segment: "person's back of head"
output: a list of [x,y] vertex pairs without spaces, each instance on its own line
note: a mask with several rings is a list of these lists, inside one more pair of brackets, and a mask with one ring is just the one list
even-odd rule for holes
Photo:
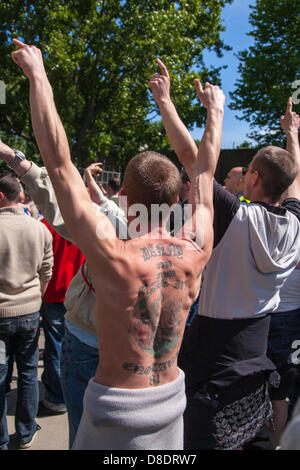
[[123,189],[127,197],[129,206],[137,203],[145,205],[149,211],[152,204],[166,204],[170,206],[176,202],[178,197],[181,185],[181,180],[179,171],[175,165],[166,157],[154,151],[147,151],[137,155],[131,159],[127,166],[124,176],[123,185]]
[[117,194],[120,190],[121,185],[120,183],[120,179],[117,177],[113,177],[115,178],[110,178],[107,185],[107,192],[109,196],[111,196]]
[[250,165],[249,169],[253,174],[256,170],[262,181],[262,188],[265,196],[270,199],[270,203],[277,203],[280,199],[281,196],[292,183],[297,175],[298,167],[290,153],[283,149],[275,146],[270,146],[261,148],[254,157]]
[[20,198],[20,184],[18,180],[15,176],[9,175],[5,175],[0,177],[0,195],[1,193],[5,197],[6,201],[5,201],[2,196],[3,204],[6,204],[6,202],[11,205],[16,204],[19,202]]
[[181,182],[181,186],[179,195],[182,202],[183,202],[187,201],[189,197],[189,193],[191,184],[190,179],[185,169],[183,167],[180,172]]
[[185,169],[186,168],[182,168],[180,172],[180,175],[182,183],[184,184],[191,181],[190,180],[190,179]]

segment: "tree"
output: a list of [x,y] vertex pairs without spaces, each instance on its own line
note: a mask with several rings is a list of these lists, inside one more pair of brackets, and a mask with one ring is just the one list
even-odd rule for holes
[[251,143],[247,142],[249,141],[245,141],[243,142],[235,148],[240,149],[251,149]]
[[0,137],[8,143],[25,151],[33,158],[39,160],[29,114],[28,83],[10,58],[10,53],[15,49],[10,40],[13,36],[40,47],[44,55],[46,69],[53,88],[57,108],[66,129],[73,159],[81,167],[84,162],[100,160],[106,161],[108,165],[123,166],[130,157],[146,146],[155,150],[170,149],[161,125],[157,118],[158,112],[148,87],[149,78],[158,70],[155,64],[156,57],[160,57],[168,66],[172,80],[172,96],[183,119],[189,128],[203,123],[204,115],[197,101],[193,86],[193,78],[197,75],[204,81],[208,80],[218,84],[220,68],[209,69],[204,65],[202,51],[206,48],[213,49],[220,57],[227,47],[220,39],[219,33],[224,29],[220,21],[222,7],[233,0],[140,0],[48,0],[30,1],[11,0],[0,2],[0,28],[1,74],[0,79],[6,83],[6,105],[0,105]]
[[[279,121],[286,108],[288,97],[292,95],[296,98],[295,81],[300,78],[300,45],[298,39],[300,35],[300,3],[293,0],[257,0],[255,6],[251,6],[250,23],[254,29],[248,34],[254,38],[254,45],[247,50],[242,51],[237,55],[240,61],[239,70],[240,77],[235,84],[235,91],[230,94],[232,100],[231,109],[241,111],[242,115],[239,119],[244,119],[249,122],[252,132],[248,137],[256,140],[259,145],[271,144],[276,145],[282,145],[284,138],[284,134],[280,128]],[[294,107],[296,111],[300,112],[299,99],[294,99]]]

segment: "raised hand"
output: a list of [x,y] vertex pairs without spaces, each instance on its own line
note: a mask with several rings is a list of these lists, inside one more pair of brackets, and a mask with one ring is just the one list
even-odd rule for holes
[[13,151],[9,146],[5,144],[0,140],[0,159],[5,161],[6,162],[10,159],[14,157],[14,153]]
[[16,39],[12,39],[13,43],[19,48],[12,53],[12,58],[17,65],[21,68],[26,76],[30,79],[40,76],[46,75],[44,67],[42,55],[41,51],[37,47],[28,45]]
[[210,109],[219,109],[223,110],[225,102],[225,96],[222,90],[217,86],[215,86],[207,82],[206,81],[204,90],[198,78],[194,80],[194,85],[196,89],[199,99],[205,108]]
[[154,100],[158,105],[164,101],[170,101],[170,79],[167,68],[158,57],[156,61],[161,71],[161,74],[155,73],[152,77],[149,82],[149,86],[152,92]]
[[103,171],[101,167],[102,165],[103,164],[99,162],[97,163],[93,163],[86,168],[85,171],[85,172],[89,172],[94,176],[98,176]]
[[298,131],[300,123],[300,116],[295,112],[293,112],[292,108],[293,102],[292,104],[292,100],[291,96],[288,100],[285,114],[281,118],[280,122],[281,126],[285,132],[294,132],[298,133]]

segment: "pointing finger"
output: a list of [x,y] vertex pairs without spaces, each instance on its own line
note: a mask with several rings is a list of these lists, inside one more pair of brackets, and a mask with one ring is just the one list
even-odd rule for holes
[[199,80],[200,79],[195,79],[194,81],[194,85],[198,94],[202,95],[204,93],[202,85]]
[[289,97],[287,104],[286,112],[292,112],[292,97]]
[[158,60],[156,60],[159,67],[161,71],[162,75],[168,78],[169,78],[169,74],[167,68],[162,61],[158,58],[156,59]]
[[26,46],[26,44],[15,38],[13,38],[12,41],[17,47],[22,48]]

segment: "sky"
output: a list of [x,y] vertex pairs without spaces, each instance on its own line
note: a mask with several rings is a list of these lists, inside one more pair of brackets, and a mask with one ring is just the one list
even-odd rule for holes
[[[229,94],[230,90],[232,93],[236,87],[234,85],[239,76],[238,71],[239,60],[234,56],[238,52],[248,48],[255,41],[246,34],[251,31],[252,27],[248,21],[251,10],[248,5],[255,5],[255,0],[234,0],[232,4],[225,7],[222,13],[222,24],[226,27],[226,31],[221,34],[221,39],[228,45],[232,47],[232,51],[224,51],[223,58],[218,58],[214,52],[204,52],[204,59],[206,66],[215,66],[228,65],[227,69],[221,70],[221,87],[226,97],[223,127],[222,149],[228,149],[233,148],[241,144],[246,140],[251,143],[254,143],[247,136],[250,130],[249,125],[245,120],[239,120],[234,116],[239,115],[237,111],[230,110],[228,106],[231,100]],[[195,139],[200,139],[203,133],[203,129],[193,129],[192,134]]]

